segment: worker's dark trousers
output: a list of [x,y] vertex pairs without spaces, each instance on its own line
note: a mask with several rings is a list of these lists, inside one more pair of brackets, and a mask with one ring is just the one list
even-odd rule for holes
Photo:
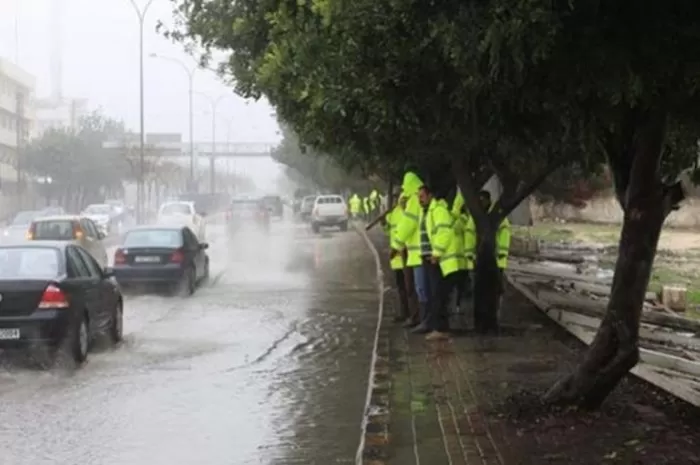
[[472,298],[473,292],[473,275],[472,277],[473,270],[460,270],[458,273],[459,275],[458,279],[459,283],[457,287],[457,304],[461,312],[463,312],[465,307],[468,305],[468,299]]
[[397,289],[399,297],[399,306],[398,310],[396,314],[397,319],[405,320],[409,318],[410,314],[408,298],[408,291],[407,293],[405,274],[403,269],[394,270],[395,282]]
[[455,272],[443,277],[442,272],[439,265],[431,264],[425,265],[430,285],[431,296],[430,301],[430,308],[427,320],[427,328],[432,331],[436,331],[445,332],[449,331],[449,312],[448,308],[452,292],[456,291],[459,285],[459,280],[462,275]]

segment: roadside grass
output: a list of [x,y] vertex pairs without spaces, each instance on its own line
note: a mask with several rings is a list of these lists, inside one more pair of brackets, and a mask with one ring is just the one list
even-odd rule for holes
[[[691,248],[681,251],[658,250],[655,260],[655,264],[648,287],[649,291],[659,293],[663,285],[677,285],[685,287],[687,292],[688,309],[684,315],[691,317],[700,318],[700,248]],[[565,223],[543,222],[530,227],[520,226],[513,226],[513,234],[523,238],[528,237],[538,239],[544,242],[565,242],[613,246],[618,243],[620,231],[620,225],[572,223]],[[617,258],[616,253],[605,253],[599,259],[599,267],[606,269],[613,269]]]
[[520,235],[533,237],[544,241],[557,242],[586,242],[606,245],[615,244],[619,240],[620,229],[620,225],[575,223],[558,223],[542,222],[529,227],[525,226],[513,226],[513,232]]

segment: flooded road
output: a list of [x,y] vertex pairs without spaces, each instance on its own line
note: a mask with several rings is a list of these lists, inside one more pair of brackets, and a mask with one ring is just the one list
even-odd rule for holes
[[353,463],[359,439],[376,316],[375,265],[361,238],[354,232],[311,235],[308,226],[274,221],[269,237],[245,232],[230,241],[221,225],[211,224],[207,233],[211,263],[211,280],[190,297],[132,296],[125,301],[125,341],[118,349],[91,353],[88,363],[75,373],[57,369],[46,372],[6,362],[0,371],[0,465],[31,464],[150,465],[203,464],[316,464]]

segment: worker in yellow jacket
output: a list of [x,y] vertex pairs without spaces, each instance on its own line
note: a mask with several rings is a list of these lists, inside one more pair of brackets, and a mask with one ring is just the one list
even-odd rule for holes
[[358,219],[362,211],[362,201],[360,197],[355,193],[350,198],[348,202],[349,206],[350,213],[353,219]]
[[[506,216],[500,223],[496,233],[496,262],[501,275],[501,291],[503,291],[503,286],[504,272],[507,267],[508,261],[509,251],[511,240],[511,225],[509,220]],[[490,192],[486,190],[482,190],[479,194],[480,201],[485,210],[490,212],[493,208],[495,204],[492,202]]]
[[465,300],[471,296],[472,292],[473,275],[476,259],[477,240],[475,223],[473,217],[469,212],[466,206],[460,190],[458,189],[452,205],[451,212],[455,220],[455,225],[456,233],[462,238],[462,252],[464,259],[464,269],[458,290],[457,302],[461,309],[466,304]]
[[[399,297],[399,308],[395,318],[395,322],[404,322],[406,326],[411,326],[413,322],[411,317],[409,303],[409,291],[406,287],[407,282],[404,270],[405,261],[404,254],[394,254],[390,260],[390,266],[394,274],[396,287]],[[405,206],[407,198],[401,195],[393,209],[388,212],[384,218],[384,228],[390,239],[397,227]]]
[[[429,289],[424,267],[424,262],[421,245],[421,227],[423,216],[423,210],[418,195],[419,190],[423,185],[423,181],[413,171],[407,171],[404,176],[401,189],[406,201],[403,211],[391,236],[391,251],[392,257],[401,254],[405,249],[406,255],[405,271],[412,275],[419,309],[419,321],[412,332],[423,333],[427,332],[426,319],[428,313],[429,297]],[[429,260],[429,246],[428,253],[425,257]]]
[[448,306],[452,292],[458,289],[460,285],[461,272],[464,268],[464,256],[461,250],[461,241],[457,237],[455,226],[455,220],[445,200],[436,198],[427,186],[422,186],[419,192],[420,202],[426,208],[425,217],[425,225],[430,244],[431,252],[430,263],[427,267],[427,274],[431,293],[427,324],[428,332],[426,340],[438,340],[447,338],[449,329],[449,311]]

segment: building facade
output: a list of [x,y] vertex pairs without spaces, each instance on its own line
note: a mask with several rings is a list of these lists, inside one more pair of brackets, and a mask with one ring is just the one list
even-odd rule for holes
[[81,119],[89,114],[87,100],[83,99],[63,99],[61,102],[51,98],[37,100],[35,106],[35,122],[34,129],[31,134],[33,138],[39,137],[48,130],[61,128],[68,129],[76,129]]
[[[35,77],[7,60],[0,58],[0,183],[16,182],[17,178],[16,167],[24,146],[28,143],[31,132],[32,133],[35,119],[34,102]],[[4,190],[1,183],[0,190]]]

